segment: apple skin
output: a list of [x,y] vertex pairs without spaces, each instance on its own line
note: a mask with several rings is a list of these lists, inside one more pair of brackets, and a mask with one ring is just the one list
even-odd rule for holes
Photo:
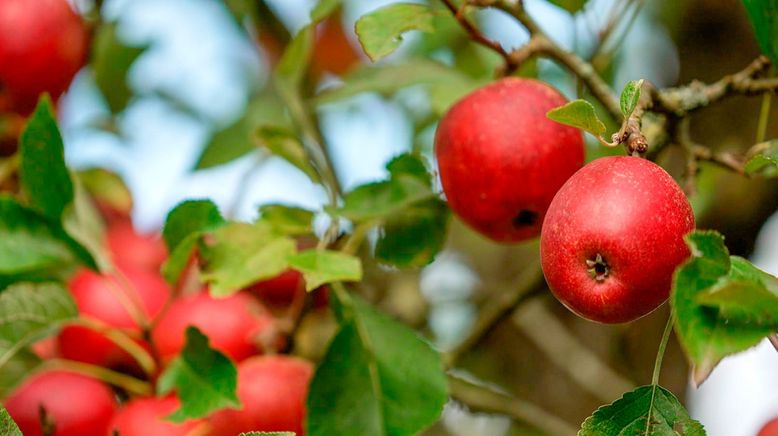
[[435,151],[441,183],[450,208],[469,226],[496,242],[515,243],[538,235],[548,206],[557,191],[571,175],[584,164],[584,141],[579,130],[557,123],[547,118],[547,111],[566,104],[566,99],[556,90],[549,85],[536,80],[519,78],[504,78],[470,93],[454,105],[441,120],[435,136]]
[[273,332],[274,321],[267,309],[249,295],[240,293],[224,298],[214,298],[204,291],[197,294],[180,298],[174,301],[160,319],[152,332],[152,339],[163,361],[168,361],[177,356],[185,345],[185,331],[188,326],[194,326],[201,330],[210,339],[210,346],[224,353],[237,362],[241,361],[262,351],[260,343],[264,340],[263,335]]
[[39,419],[40,406],[44,407],[48,416],[55,424],[54,436],[106,435],[109,422],[116,408],[116,404],[113,392],[104,384],[93,378],[71,372],[51,370],[36,374],[27,379],[9,395],[3,404],[10,415],[18,425],[25,436],[40,436],[42,431]]
[[778,436],[778,417],[771,420],[764,425],[759,431],[757,436]]
[[174,396],[167,397],[140,397],[132,399],[121,407],[114,415],[109,426],[109,435],[116,431],[121,436],[187,436],[196,429],[206,424],[204,420],[188,420],[182,423],[175,423],[164,419],[180,407],[180,401]]
[[17,111],[24,114],[28,113],[35,107],[39,94],[47,91],[55,101],[67,88],[74,76],[85,62],[88,39],[87,30],[82,20],[71,7],[67,0],[3,0],[0,4],[0,88],[6,89],[12,107]]
[[159,271],[167,256],[166,246],[159,235],[137,233],[130,220],[113,222],[106,230],[106,244],[115,264],[121,268],[137,268],[155,272]]
[[[569,309],[587,319],[603,323],[622,323],[634,320],[654,310],[668,298],[674,270],[691,254],[683,239],[695,226],[693,211],[683,192],[671,176],[659,166],[643,158],[620,156],[598,159],[588,164],[569,179],[559,191],[548,209],[541,236],[541,261],[544,274],[552,292]],[[603,262],[593,266],[599,253]]]
[[[83,268],[69,281],[69,289],[78,307],[80,315],[101,321],[111,327],[122,329],[130,333],[140,333],[140,328],[113,291],[117,290],[128,296],[135,295],[148,319],[153,319],[160,313],[170,295],[170,290],[167,284],[159,275],[137,269],[124,269],[123,273],[134,289],[128,289],[122,285],[122,281],[111,275],[101,275]],[[128,369],[136,367],[136,362],[126,352],[100,333],[82,326],[66,326],[58,336],[59,349],[64,358],[109,367]]]
[[297,358],[281,355],[259,356],[248,359],[238,365],[238,383],[237,394],[243,406],[243,410],[225,409],[215,413],[210,419],[214,436],[230,436],[249,431],[293,431],[299,436],[304,436],[303,424],[305,413],[305,405],[309,384],[313,374],[313,366],[307,361]]

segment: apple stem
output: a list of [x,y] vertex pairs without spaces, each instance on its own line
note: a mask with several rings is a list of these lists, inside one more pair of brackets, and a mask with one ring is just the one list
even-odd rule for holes
[[651,384],[655,386],[658,385],[661,369],[663,359],[673,325],[673,319],[672,314],[669,318],[665,327],[661,341],[658,349],[653,372]]
[[82,316],[69,324],[74,325],[79,325],[100,333],[131,356],[146,374],[151,375],[155,373],[157,369],[156,361],[148,352],[131,337],[123,331],[109,326],[100,321],[88,318]]
[[69,371],[89,376],[103,381],[107,383],[121,388],[132,394],[145,396],[153,394],[152,386],[147,382],[128,375],[124,374],[99,366],[71,360],[57,358],[46,361],[39,366],[39,370],[44,370],[53,369]]

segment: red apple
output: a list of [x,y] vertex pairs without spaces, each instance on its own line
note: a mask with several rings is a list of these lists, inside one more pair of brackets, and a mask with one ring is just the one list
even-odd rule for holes
[[336,14],[317,25],[317,36],[313,52],[313,56],[311,68],[314,76],[320,76],[326,72],[341,76],[348,72],[350,69],[360,62],[360,57],[346,34],[342,25],[342,21],[341,14]]
[[155,272],[159,271],[167,256],[167,251],[164,243],[159,235],[151,234],[138,234],[130,221],[118,221],[109,226],[106,232],[106,243],[115,264],[121,268],[137,268]]
[[778,417],[771,420],[764,425],[760,430],[756,436],[778,436]]
[[[138,301],[146,317],[150,320],[158,315],[170,295],[170,290],[165,281],[158,275],[138,269],[123,269],[127,282],[111,275],[102,275],[83,269],[72,278],[69,284],[69,288],[82,316],[98,320],[111,327],[122,329],[130,333],[140,333],[140,328],[117,295],[123,295],[125,301]],[[135,363],[126,352],[100,333],[82,326],[68,326],[63,329],[59,336],[59,345],[62,355],[66,358],[109,367],[135,367]]]
[[215,413],[210,420],[215,436],[233,436],[242,432],[257,431],[271,432],[276,431],[293,431],[299,436],[304,435],[303,424],[308,386],[313,374],[313,366],[308,362],[301,359],[280,355],[255,357],[244,361],[238,367],[238,383],[237,394],[243,406],[242,410],[226,409]]
[[167,361],[178,355],[185,345],[185,331],[188,326],[194,326],[201,330],[210,340],[210,345],[236,361],[240,361],[263,350],[261,345],[266,339],[262,336],[273,333],[273,318],[260,303],[246,294],[235,294],[226,298],[213,298],[206,291],[197,294],[181,298],[173,302],[169,308],[162,316],[152,332],[152,339],[161,357]]
[[41,93],[48,92],[55,101],[67,88],[73,77],[85,61],[88,35],[84,24],[67,0],[2,0],[0,4],[0,88],[5,88],[12,105],[18,112],[27,113],[33,109]]
[[202,420],[189,420],[182,423],[175,423],[164,419],[180,407],[180,402],[175,396],[161,398],[153,397],[144,397],[132,399],[121,407],[114,415],[109,426],[109,432],[117,432],[121,436],[186,436],[192,434],[193,430],[207,424]]
[[10,415],[18,425],[25,436],[39,436],[43,434],[40,418],[43,409],[46,421],[54,425],[53,436],[107,435],[109,421],[116,407],[113,393],[106,385],[95,379],[79,374],[62,371],[46,371],[32,376],[15,389],[5,401],[4,405]]
[[582,166],[584,159],[584,144],[580,131],[557,123],[547,118],[546,113],[551,109],[566,104],[565,98],[551,86],[536,80],[517,78],[505,78],[474,91],[455,104],[440,121],[435,138],[435,150],[442,187],[450,207],[463,221],[482,234],[498,242],[518,242],[538,235],[548,206],[556,192],[572,174]]
[[584,318],[604,323],[619,323],[632,321],[652,311],[667,299],[674,271],[690,254],[683,238],[695,225],[692,209],[684,194],[672,177],[656,164],[642,158],[621,156],[602,158],[589,163],[568,180],[556,195],[547,212],[541,237],[541,258],[543,271],[552,292],[567,307]]

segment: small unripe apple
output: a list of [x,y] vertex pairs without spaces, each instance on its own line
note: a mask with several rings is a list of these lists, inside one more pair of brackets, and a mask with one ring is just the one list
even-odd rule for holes
[[588,164],[569,179],[559,191],[548,209],[541,236],[541,259],[543,271],[552,293],[567,307],[584,318],[604,323],[620,323],[632,321],[652,311],[667,299],[675,269],[689,256],[689,249],[682,238],[694,228],[695,222],[691,206],[680,188],[670,175],[657,165],[641,157],[603,157]]
[[226,409],[215,413],[210,419],[214,436],[232,436],[242,432],[257,431],[273,432],[284,431],[293,431],[299,436],[304,436],[303,425],[308,386],[313,374],[313,366],[305,360],[281,355],[261,356],[248,359],[238,365],[238,383],[237,394],[243,406],[242,410]]
[[[166,361],[176,357],[185,346],[185,332],[188,326],[194,326],[201,330],[210,340],[210,346],[224,353],[235,361],[241,361],[263,350],[261,344],[275,340],[272,315],[258,302],[246,294],[238,293],[226,298],[213,298],[206,291],[181,298],[173,302],[169,308],[162,316],[152,332],[152,339],[161,357]],[[273,335],[268,338],[263,335]]]
[[137,232],[130,221],[117,221],[108,227],[105,234],[107,246],[115,264],[121,268],[137,268],[155,272],[159,271],[167,256],[167,251],[164,243],[159,235],[149,234],[141,234]]
[[[79,271],[70,281],[69,289],[78,307],[80,315],[100,321],[110,327],[122,329],[130,333],[140,333],[140,328],[119,296],[123,296],[126,302],[140,302],[140,309],[150,321],[158,315],[170,295],[170,290],[165,281],[158,275],[143,270],[124,268],[122,272],[126,281],[112,275],[101,275],[85,269]],[[67,326],[60,333],[58,340],[61,353],[65,358],[110,367],[134,368],[135,362],[127,353],[101,333],[82,326]]]
[[555,193],[573,173],[582,166],[584,159],[584,146],[581,131],[549,120],[545,114],[551,109],[565,104],[566,100],[560,93],[549,85],[536,80],[516,78],[506,78],[476,90],[457,102],[443,117],[437,129],[435,140],[435,150],[442,187],[450,207],[461,219],[475,230],[497,242],[518,242],[538,235],[547,209]]
[[188,420],[182,423],[175,423],[165,419],[180,407],[180,401],[174,396],[166,397],[146,397],[134,398],[122,406],[114,415],[109,426],[109,434],[116,432],[121,436],[184,436],[195,434],[193,431],[207,424],[202,420]]
[[85,61],[88,35],[84,24],[67,0],[2,0],[0,4],[0,88],[5,88],[13,108],[22,113],[28,113],[35,107],[39,94],[47,91],[55,101],[67,88],[73,77]]
[[4,406],[25,436],[41,436],[44,432],[41,426],[41,418],[54,429],[53,436],[107,435],[109,421],[116,408],[116,404],[113,392],[104,384],[93,378],[71,372],[50,370],[33,375],[16,388],[4,402]]

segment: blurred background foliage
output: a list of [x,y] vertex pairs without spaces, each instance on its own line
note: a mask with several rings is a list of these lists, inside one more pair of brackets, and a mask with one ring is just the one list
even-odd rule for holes
[[[288,112],[270,87],[271,74],[292,36],[308,23],[311,0],[105,0],[90,63],[59,105],[68,161],[77,168],[104,167],[122,175],[134,197],[134,220],[143,229],[159,228],[167,211],[183,198],[212,197],[228,216],[254,218],[261,203],[281,202],[319,209],[326,201],[326,192],[287,162],[272,155],[257,142],[256,131],[261,125],[290,128]],[[305,81],[305,99],[324,135],[343,189],[386,177],[385,163],[404,150],[420,150],[432,164],[432,139],[438,117],[460,96],[491,79],[500,58],[471,42],[448,13],[434,19],[434,33],[408,33],[399,51],[373,65],[360,50],[353,28],[358,16],[392,1],[346,0],[338,11],[316,27],[317,37],[309,71],[296,71]],[[629,325],[602,326],[577,318],[547,294],[535,297],[493,331],[460,362],[466,370],[550,411],[571,423],[579,423],[601,404],[612,402],[626,390],[649,381],[661,332],[669,312],[666,306]],[[572,15],[552,2],[574,8],[578,2],[526,0],[527,8],[555,40],[589,60],[617,90],[629,80],[644,78],[663,88],[697,79],[711,82],[746,65],[760,53],[739,0],[590,0],[580,12]],[[450,348],[468,331],[484,302],[500,299],[538,259],[536,242],[504,247],[492,244],[453,218],[444,251],[430,267],[407,273],[367,264],[361,291],[384,309],[427,332],[441,348]],[[778,207],[778,187],[768,180],[747,178],[703,165],[694,202],[699,228],[716,228],[724,234],[732,254],[751,256],[760,227]],[[760,98],[733,97],[694,116],[690,131],[697,142],[723,150],[744,151],[754,143]],[[475,419],[453,405],[429,434],[527,434],[528,429],[501,418]],[[529,35],[498,11],[480,11],[475,18],[486,34],[511,49],[525,43]],[[570,98],[587,97],[581,84],[552,62],[532,60],[519,73],[552,83]],[[687,364],[673,337],[666,356],[662,384],[682,398],[687,386]],[[312,318],[304,322],[297,342],[301,353],[319,357],[333,321]],[[657,160],[680,179],[685,166],[681,153],[670,146]],[[590,140],[587,160],[609,152]],[[767,137],[778,137],[775,107]],[[95,4],[76,2],[86,14]]]

